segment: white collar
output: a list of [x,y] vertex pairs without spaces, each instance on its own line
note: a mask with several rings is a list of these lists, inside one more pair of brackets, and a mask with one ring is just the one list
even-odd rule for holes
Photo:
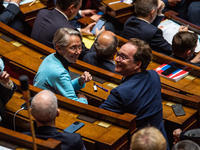
[[69,20],[67,16],[61,11],[57,8],[54,8],[59,12],[68,20]]
[[142,18],[137,17],[137,18],[146,22],[149,24],[151,23],[146,20]]

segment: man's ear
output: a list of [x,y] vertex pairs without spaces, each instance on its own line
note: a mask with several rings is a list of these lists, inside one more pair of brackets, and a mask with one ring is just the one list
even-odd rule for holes
[[150,15],[152,19],[154,16],[154,14],[156,10],[154,9],[150,11]]
[[68,9],[70,13],[72,13],[75,7],[73,3],[72,5],[69,6]]
[[137,61],[136,64],[135,70],[136,68],[136,70],[140,68],[142,64],[142,61]]
[[57,109],[57,113],[56,116],[58,117],[60,113],[60,109]]
[[193,50],[187,50],[186,53],[188,59],[191,55],[192,51]]

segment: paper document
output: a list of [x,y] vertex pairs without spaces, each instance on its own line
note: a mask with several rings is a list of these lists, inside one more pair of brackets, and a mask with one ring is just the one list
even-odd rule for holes
[[[159,24],[158,28],[160,28],[163,32],[163,36],[168,42],[168,43],[172,44],[172,40],[174,35],[178,32],[181,25],[180,25],[173,21],[168,19],[167,19],[163,21]],[[199,39],[197,43],[197,48],[196,46],[195,52],[199,52],[200,50],[200,35],[198,35],[198,39]],[[191,30],[190,32],[192,32]]]
[[[21,5],[32,2],[33,1],[35,0],[21,0],[20,5]],[[7,7],[9,3],[5,1],[4,0],[3,4],[5,8]]]

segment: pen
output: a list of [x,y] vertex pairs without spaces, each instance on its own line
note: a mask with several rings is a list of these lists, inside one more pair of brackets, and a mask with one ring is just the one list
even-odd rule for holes
[[97,92],[97,87],[95,83],[95,81],[93,87],[95,92]]
[[96,84],[96,86],[105,91],[108,92],[108,90]]
[[116,3],[120,3],[122,1],[116,1],[114,2],[110,2],[109,5],[116,4]]
[[29,7],[33,5],[36,1],[37,0],[32,1],[29,5]]
[[188,28],[189,28],[189,24],[185,26],[184,25],[183,29],[187,27]]

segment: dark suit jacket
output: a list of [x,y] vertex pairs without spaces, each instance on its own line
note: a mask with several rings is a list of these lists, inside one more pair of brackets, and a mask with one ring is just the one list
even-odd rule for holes
[[63,27],[67,27],[69,28],[76,29],[60,12],[55,9],[51,10],[43,9],[41,10],[40,10],[38,14],[34,23],[33,29],[31,34],[31,38],[32,38],[43,44],[48,46],[52,48],[54,48],[53,43],[52,43],[55,32],[59,29]]
[[7,8],[3,8],[5,7],[1,4],[3,3],[0,4],[1,5],[0,8],[0,21],[4,23],[5,24],[9,24],[15,17],[20,11],[19,7],[18,7],[14,4],[12,4],[12,3],[7,6]]
[[101,104],[100,108],[106,109],[114,112],[123,114],[124,113],[130,113],[136,115],[137,115],[136,120],[136,124],[138,129],[139,129],[143,128],[149,125],[154,126],[160,130],[167,139],[163,123],[162,100],[161,95],[161,87],[160,78],[156,71],[152,70],[147,70],[149,71],[146,71],[130,75],[123,80],[121,85],[111,90],[110,95],[108,96],[106,101],[102,104]]
[[0,121],[0,124],[4,126],[5,124],[6,119],[5,112],[5,106],[9,100],[10,100],[16,89],[17,88],[14,82],[13,81],[14,86],[12,90],[6,88],[2,85],[0,83],[0,94],[1,92],[0,97],[0,114],[2,121]]
[[3,5],[3,2],[1,2],[0,5],[0,21],[16,30],[28,36],[30,36],[31,31],[31,27],[25,22],[22,14],[19,8],[19,6],[18,8],[15,4],[9,3],[9,4],[6,9]]
[[[43,9],[39,11],[39,12],[34,23],[33,29],[30,37],[41,43],[54,49],[53,40],[54,35],[58,29],[65,27],[77,30],[75,26],[72,25],[65,17],[65,16],[55,9],[51,10]],[[83,46],[81,55],[79,57],[82,61],[83,56],[88,52],[88,50],[85,46],[83,42],[82,44]]]
[[[61,149],[64,150],[85,150],[85,146],[84,145],[80,134],[78,133],[72,133],[58,132],[56,128],[55,127],[47,126],[43,126],[41,127],[37,127],[35,131],[36,137],[41,139],[46,140],[49,138],[52,138],[61,141]],[[31,133],[30,132],[26,132],[23,134],[31,135]]]
[[84,61],[95,66],[99,67],[112,72],[116,73],[115,70],[115,64],[110,61],[103,58],[98,57],[96,53],[97,52],[92,52],[88,53],[84,56],[83,61]]
[[158,52],[165,53],[163,54],[171,55],[172,51],[172,46],[164,39],[163,35],[162,30],[158,29],[157,26],[160,22],[162,18],[163,17],[156,17],[156,18],[153,23],[154,24],[149,24],[149,23],[134,16],[131,16],[126,22],[123,30],[122,37],[127,38],[125,39],[133,38],[137,38],[145,41],[149,44],[152,49]]

